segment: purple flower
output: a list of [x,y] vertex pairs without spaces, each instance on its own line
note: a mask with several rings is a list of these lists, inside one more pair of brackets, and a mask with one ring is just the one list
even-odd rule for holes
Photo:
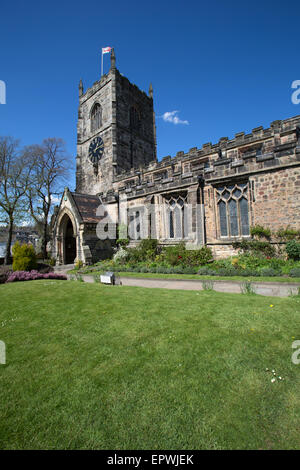
[[67,277],[64,275],[56,273],[49,273],[44,274],[40,273],[36,270],[33,270],[29,272],[25,271],[16,271],[10,274],[5,282],[8,283],[10,282],[25,281],[43,279],[50,279],[67,280]]

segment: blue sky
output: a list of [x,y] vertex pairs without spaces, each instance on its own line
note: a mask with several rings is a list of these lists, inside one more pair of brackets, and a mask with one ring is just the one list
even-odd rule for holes
[[[75,1],[53,0],[49,2],[16,0],[12,2],[2,2],[0,24],[0,79],[7,83],[7,103],[0,106],[0,135],[10,135],[20,139],[24,145],[41,142],[43,138],[57,136],[65,140],[69,154],[76,158],[76,125],[78,101],[78,82],[81,77],[86,88],[100,77],[101,48],[107,46],[115,47],[118,70],[146,92],[153,82],[155,108],[157,120],[158,157],[175,154],[210,141],[214,143],[224,136],[233,137],[236,132],[247,131],[261,125],[268,127],[271,121],[300,114],[300,106],[291,103],[291,83],[300,78],[299,53],[299,35],[300,3],[295,1],[203,1],[153,0],[149,2],[116,0],[112,2],[95,0]],[[104,71],[108,71],[109,55],[104,57]],[[166,113],[172,113],[167,122],[161,117]],[[74,187],[74,181],[70,181],[70,188]]]

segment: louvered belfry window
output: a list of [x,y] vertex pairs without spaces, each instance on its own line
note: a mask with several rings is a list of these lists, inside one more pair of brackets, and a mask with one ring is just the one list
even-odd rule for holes
[[133,105],[130,109],[130,127],[135,130],[140,130],[141,124],[141,117],[139,111]]
[[96,103],[93,107],[91,113],[91,132],[93,132],[100,128],[101,127],[102,113],[101,107],[99,103]]
[[220,237],[236,237],[249,236],[249,212],[248,183],[240,183],[237,184],[222,186],[216,188],[218,213],[220,230]]

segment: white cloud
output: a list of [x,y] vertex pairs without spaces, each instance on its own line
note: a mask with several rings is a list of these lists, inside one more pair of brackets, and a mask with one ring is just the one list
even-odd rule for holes
[[[51,204],[59,204],[61,200],[61,196],[51,195]],[[46,195],[46,200],[48,203],[48,198]]]
[[53,196],[52,195],[51,200],[52,204],[59,204],[61,200],[61,197]]
[[181,120],[178,116],[179,111],[176,110],[171,112],[165,112],[162,116],[158,116],[160,117],[166,122],[170,122],[177,125],[178,124],[182,124],[189,125],[189,122],[186,120]]

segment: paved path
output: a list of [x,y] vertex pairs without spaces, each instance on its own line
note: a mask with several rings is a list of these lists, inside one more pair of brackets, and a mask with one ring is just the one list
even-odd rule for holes
[[68,271],[74,269],[74,264],[70,264],[66,265],[58,265],[54,266],[54,272],[56,272],[62,274],[67,274]]
[[[220,292],[237,293],[241,293],[246,281],[242,281],[222,280],[203,281],[199,280],[164,279],[129,277],[119,277],[118,280],[124,286],[135,286],[149,288],[160,288],[182,290],[202,290],[206,287],[210,287],[214,290]],[[298,289],[300,288],[300,284],[267,282],[251,282],[251,286],[254,292],[261,295],[268,296],[288,297],[288,296],[298,294]],[[82,275],[82,280],[85,282],[94,283],[94,277],[90,275]]]
[[[122,285],[131,286],[162,288],[172,289],[193,290],[203,290],[203,284],[212,288],[216,291],[220,292],[241,293],[244,284],[243,281],[221,280],[206,281],[194,280],[164,279],[158,279],[122,277],[121,279]],[[300,284],[261,282],[252,282],[251,287],[256,294],[267,296],[273,296],[286,297],[292,294],[297,295]]]

